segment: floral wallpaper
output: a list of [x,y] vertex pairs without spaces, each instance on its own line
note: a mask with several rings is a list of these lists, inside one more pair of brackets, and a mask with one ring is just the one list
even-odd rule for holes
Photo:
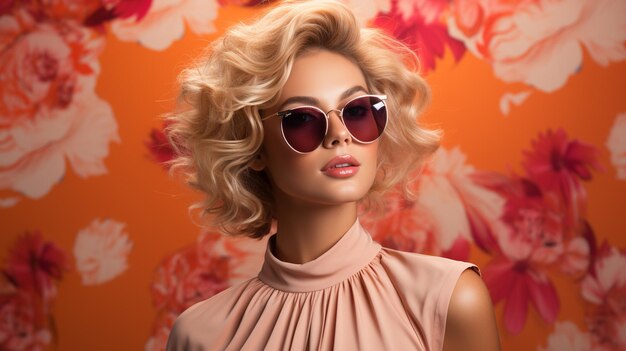
[[[0,287],[0,350],[163,350],[173,321],[186,308],[258,273],[266,241],[226,237],[210,228],[200,228],[187,213],[187,207],[199,197],[169,173],[163,163],[172,157],[159,116],[175,107],[177,73],[231,24],[252,18],[276,2],[236,0],[7,0],[0,4]],[[389,210],[379,218],[361,218],[375,239],[387,247],[472,261],[479,265],[495,306],[502,344],[505,350],[626,350],[626,62],[626,1],[616,0],[346,0],[362,25],[381,28],[406,43],[420,57],[420,69],[433,89],[434,99],[422,121],[446,131],[442,145],[413,184],[419,195],[411,202],[396,192],[388,195]]]

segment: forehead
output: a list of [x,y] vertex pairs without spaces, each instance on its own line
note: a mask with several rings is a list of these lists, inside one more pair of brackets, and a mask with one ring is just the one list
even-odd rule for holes
[[366,87],[366,80],[359,66],[349,59],[340,54],[321,49],[318,49],[302,54],[295,59],[290,75],[281,93],[280,102],[294,96],[306,96],[313,97],[323,102],[336,103],[339,96],[347,90],[355,86],[359,86]]

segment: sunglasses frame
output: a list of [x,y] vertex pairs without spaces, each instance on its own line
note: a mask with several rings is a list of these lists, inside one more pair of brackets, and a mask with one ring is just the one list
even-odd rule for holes
[[[329,123],[329,114],[334,111],[337,113],[343,125],[353,139],[363,144],[369,144],[374,142],[380,138],[386,128],[389,119],[386,101],[387,97],[386,95],[364,94],[355,97],[346,102],[341,109],[332,109],[327,112],[325,112],[319,107],[308,105],[303,105],[277,112],[271,115],[260,118],[262,121],[278,115],[281,119],[281,133],[286,144],[295,152],[301,154],[307,154],[314,151],[316,149],[322,144],[328,133]],[[312,108],[322,113],[326,119],[324,135],[316,148],[307,152],[303,152],[295,149],[289,142],[285,136],[282,119],[294,110],[299,109],[300,108]],[[348,127],[347,127],[343,118],[343,111],[345,107],[355,100],[369,97],[374,97],[380,99],[385,108],[385,123],[380,134],[374,140],[367,142],[362,141],[354,136]]]

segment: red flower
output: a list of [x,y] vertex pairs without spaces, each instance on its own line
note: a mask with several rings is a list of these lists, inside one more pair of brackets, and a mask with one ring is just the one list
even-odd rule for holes
[[495,259],[483,268],[485,282],[491,294],[494,304],[504,300],[504,323],[506,330],[517,335],[523,328],[527,319],[528,310],[532,304],[546,322],[554,323],[559,310],[559,300],[553,285],[545,272],[546,266],[556,263],[567,265],[567,260],[560,260],[565,257],[566,238],[560,215],[554,208],[554,196],[542,193],[540,188],[527,179],[498,177],[482,177],[483,184],[492,188],[504,196],[506,203],[502,219],[508,227],[504,230],[490,233],[487,241],[498,246],[490,246],[492,254],[496,255]]
[[112,0],[108,1],[103,1],[103,5],[98,8],[83,20],[86,26],[98,26],[117,18],[126,18],[135,17],[135,21],[139,21],[146,15],[152,4],[152,0]]
[[436,58],[443,58],[446,46],[449,48],[454,56],[455,61],[459,61],[465,52],[465,46],[463,42],[452,37],[448,33],[446,24],[435,21],[427,21],[421,12],[419,7],[415,6],[414,11],[408,15],[402,12],[398,5],[398,1],[392,1],[392,10],[388,13],[379,13],[372,23],[375,27],[381,28],[405,44],[414,51],[415,51],[420,61],[422,74],[436,68]]
[[563,224],[563,217],[558,210],[558,203],[550,193],[543,194],[537,185],[526,179],[518,179],[518,188],[513,188],[513,192],[507,194],[507,202],[503,216],[503,221],[510,226],[511,230],[500,242],[500,247],[507,257],[520,260],[527,259],[538,262],[547,263],[554,262],[563,249],[563,243],[567,231]]
[[150,140],[145,144],[148,148],[153,159],[159,163],[165,168],[169,168],[168,162],[174,158],[175,152],[172,146],[169,142],[163,130],[164,129],[155,129],[153,128],[150,133]]
[[114,8],[114,11],[118,18],[122,18],[137,17],[135,18],[138,22],[144,17],[150,8],[152,4],[152,0],[118,0]]
[[532,150],[525,152],[526,159],[523,164],[529,177],[538,184],[543,190],[556,192],[560,194],[566,206],[574,217],[570,219],[576,222],[580,210],[586,199],[586,192],[580,180],[591,180],[592,176],[591,169],[604,170],[598,160],[599,151],[595,146],[576,140],[569,140],[566,133],[562,128],[555,131],[549,130],[545,133],[541,133],[532,143]]
[[116,0],[22,0],[18,1],[12,0],[2,0],[3,4],[0,4],[0,15],[6,13],[17,13],[24,10],[26,11],[40,22],[51,20],[54,22],[65,22],[74,21],[81,22],[98,8],[103,7],[107,3]]
[[12,9],[14,5],[15,1],[16,0],[6,0],[1,2],[0,3],[0,15],[3,15],[9,13]]
[[45,327],[46,320],[40,316],[37,309],[32,307],[37,304],[32,298],[32,296],[10,288],[3,287],[0,293],[0,350],[40,350],[47,349],[52,339],[52,333]]
[[7,267],[4,272],[10,281],[20,290],[31,292],[35,293],[43,298],[44,303],[53,298],[56,294],[56,288],[52,279],[60,280],[64,271],[68,270],[68,265],[65,252],[50,242],[44,242],[39,231],[34,232],[27,232],[20,237],[8,256]]
[[513,261],[506,259],[496,259],[483,268],[483,274],[485,282],[489,290],[494,304],[504,299],[504,324],[506,329],[514,334],[518,334],[524,327],[527,317],[528,309],[531,303],[547,323],[554,323],[559,311],[559,300],[555,288],[547,276],[525,261]]

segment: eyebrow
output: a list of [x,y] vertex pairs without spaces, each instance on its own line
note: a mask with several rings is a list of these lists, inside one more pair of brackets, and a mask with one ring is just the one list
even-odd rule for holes
[[[294,96],[285,100],[280,106],[279,111],[282,111],[284,107],[289,104],[298,103],[308,105],[318,106],[320,104],[319,100],[313,97],[307,96]],[[349,97],[355,93],[361,91],[367,94],[369,92],[363,86],[358,85],[350,88],[344,91],[340,96],[339,100],[343,100]]]

